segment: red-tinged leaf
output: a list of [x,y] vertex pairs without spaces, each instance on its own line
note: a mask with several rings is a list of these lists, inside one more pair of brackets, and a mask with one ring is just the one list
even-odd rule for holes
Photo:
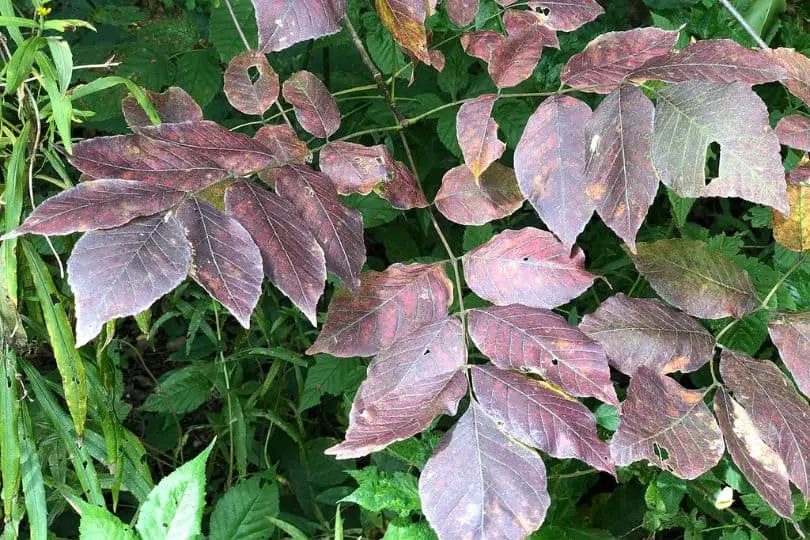
[[464,51],[469,55],[482,60],[487,63],[489,63],[496,50],[500,49],[506,41],[506,37],[494,31],[474,31],[463,34],[460,41]]
[[139,182],[115,179],[104,179],[81,183],[76,186],[46,200],[33,211],[19,228],[1,238],[5,239],[31,233],[48,236],[114,228],[125,224],[137,217],[152,215],[167,209],[179,203],[184,198],[184,192],[168,189]]
[[356,291],[360,285],[359,277],[361,269],[366,259],[366,254],[363,233],[363,222],[361,214],[356,210],[349,208],[342,203],[331,181],[323,174],[303,165],[292,165],[272,170],[276,192],[293,204],[298,215],[310,230],[324,251],[327,270],[338,276],[349,290]]
[[324,352],[341,357],[360,356],[371,356],[394,345],[406,335],[447,315],[452,299],[452,286],[441,264],[414,264],[410,265],[394,264],[383,272],[370,271],[363,274],[360,290],[354,295],[344,288],[339,288],[333,297],[328,310],[326,322],[320,335],[306,354]]
[[[722,84],[697,81],[691,81],[672,85],[658,90],[653,147],[653,160],[662,182],[684,197],[739,197],[787,213],[785,174],[781,161],[779,141],[769,126],[767,106],[745,83]],[[712,141],[720,144],[719,177],[706,184],[705,170],[707,149]]]
[[465,162],[476,179],[494,162],[503,155],[506,145],[498,139],[498,124],[491,117],[493,105],[498,98],[497,94],[485,94],[464,103],[460,108],[457,115],[457,137]]
[[651,59],[627,77],[635,81],[658,80],[669,82],[706,81],[721,83],[730,83],[737,82],[749,85],[777,81],[786,78],[786,70],[761,51],[750,50],[729,39],[696,41],[685,48]]
[[183,228],[192,248],[193,256],[191,275],[210,295],[230,311],[243,327],[249,328],[251,314],[259,299],[263,277],[261,253],[248,232],[238,221],[224,214],[209,204],[193,197],[178,210],[177,217]]
[[347,0],[253,0],[259,35],[259,49],[268,52],[280,51],[300,42],[340,32],[340,20],[346,12]]
[[630,376],[634,375],[639,367],[644,366],[660,374],[665,374],[677,371],[694,372],[712,359],[715,341],[712,335],[693,318],[654,299],[634,299],[620,293],[603,302],[595,312],[584,317],[578,327],[587,335],[602,344],[613,367]]
[[594,112],[592,122],[588,125],[589,157],[585,173],[589,182],[587,193],[594,201],[597,213],[607,225],[635,252],[635,238],[657,194],[658,180],[650,156],[653,127],[654,105],[636,86],[622,85],[603,100]]
[[664,30],[652,27],[647,27],[625,31],[602,34],[590,42],[583,51],[572,56],[561,72],[561,81],[570,87],[597,93],[610,93],[623,81],[626,76],[652,59],[669,53],[678,40],[679,32]]
[[379,353],[369,365],[367,377],[356,394],[349,417],[349,425],[344,441],[325,452],[340,459],[347,459],[361,457],[384,448],[393,442],[406,439],[428,428],[434,419],[441,414],[455,415],[459,402],[467,392],[467,376],[460,368],[466,363],[466,351],[461,324],[456,318],[444,318],[404,336],[387,349]]
[[810,396],[810,312],[801,312],[797,313],[777,313],[769,324],[768,328],[772,341],[779,351],[780,357],[785,365],[791,373],[798,387],[805,395]]
[[743,354],[726,349],[721,356],[720,371],[724,382],[732,393],[732,397],[745,409],[763,442],[773,449],[782,459],[787,469],[789,478],[806,496],[810,495],[810,407],[795,391],[792,384],[772,362],[756,360]]
[[645,277],[656,292],[666,301],[693,316],[706,319],[718,319],[728,317],[740,318],[752,311],[758,306],[757,296],[750,275],[727,258],[711,251],[704,242],[688,239],[669,239],[638,245],[638,251],[632,258],[640,274]]
[[574,458],[584,461],[597,469],[616,475],[608,445],[598,438],[595,419],[588,408],[560,390],[541,381],[537,381],[517,372],[501,370],[493,366],[473,366],[472,371],[473,386],[477,400],[484,412],[497,422],[511,437],[528,446],[540,449],[557,458]]
[[786,48],[779,48],[763,51],[773,60],[786,70],[787,76],[780,81],[791,93],[800,99],[806,104],[810,105],[810,58],[792,49]]
[[497,235],[485,244],[467,253],[463,259],[465,277],[469,286],[478,296],[497,305],[521,304],[532,307],[553,308],[564,304],[577,297],[590,287],[596,277],[585,270],[585,255],[578,247],[574,249],[573,254],[550,233],[530,227],[519,230],[507,230]]
[[318,301],[324,291],[326,276],[326,265],[323,251],[290,202],[283,198],[267,191],[248,181],[240,181],[229,187],[224,195],[227,212],[241,223],[247,230],[260,250],[263,263],[264,275],[302,311],[313,324],[317,325],[316,313]]
[[546,20],[545,24],[554,29],[560,31],[567,32],[575,30],[587,23],[592,21],[600,15],[604,13],[604,9],[594,0],[557,0],[543,1],[531,0],[527,3],[533,10],[544,12]]
[[341,120],[339,109],[335,100],[321,80],[308,71],[298,71],[283,83],[282,93],[286,101],[293,105],[296,117],[303,128],[309,133],[320,138],[328,138],[339,128]]
[[810,118],[802,115],[792,115],[781,118],[775,127],[775,132],[778,137],[780,144],[804,151],[810,152]]
[[523,539],[533,532],[543,523],[550,501],[547,491],[545,466],[540,456],[535,452],[513,441],[500,431],[496,423],[473,402],[458,422],[442,439],[422,471],[419,481],[419,491],[423,512],[440,539],[466,538],[475,539]]
[[746,410],[721,388],[714,396],[714,410],[728,450],[734,462],[746,478],[765,501],[781,516],[790,517],[794,511],[789,480],[785,464],[779,455],[763,441]]
[[[308,160],[310,153],[305,143],[298,138],[293,129],[285,124],[261,127],[254,136],[254,140],[267,148],[273,158],[268,166],[272,168],[295,164],[303,164]],[[260,171],[260,176],[265,182],[266,171]]]
[[445,8],[450,19],[456,26],[463,27],[473,22],[478,11],[479,5],[479,0],[445,0]]
[[581,397],[595,397],[610,404],[619,404],[610,379],[610,373],[605,353],[601,346],[578,329],[570,325],[561,317],[548,310],[513,305],[470,310],[468,328],[475,345],[500,368],[516,370],[539,375],[573,395]]
[[507,88],[515,86],[529,78],[532,74],[539,61],[543,46],[543,31],[534,25],[521,33],[509,35],[502,45],[495,50],[488,65],[488,72],[493,81],[498,88]]
[[555,30],[549,27],[545,24],[546,20],[545,16],[533,10],[529,10],[507,9],[504,13],[503,18],[504,27],[509,35],[517,34],[525,30],[530,27],[537,27],[542,33],[543,46],[559,49],[559,40]]
[[436,71],[441,73],[444,69],[446,61],[444,54],[439,50],[430,50],[429,53],[430,64]]
[[[167,123],[174,123],[190,121],[203,121],[203,113],[200,107],[186,91],[177,87],[171,87],[161,93],[157,93],[147,90],[147,96],[154,106],[162,122]],[[151,121],[132,95],[128,95],[122,102],[122,111],[128,126],[133,129],[152,125]]]
[[191,257],[191,251],[182,229],[175,219],[161,215],[136,220],[120,228],[86,233],[76,244],[68,261],[68,282],[75,296],[76,310],[76,347],[85,345],[96,336],[107,321],[121,317],[135,315],[145,310],[155,301],[178,286],[188,274]]
[[518,188],[514,172],[509,168],[494,162],[477,181],[466,165],[461,165],[450,170],[444,175],[441,187],[434,201],[437,209],[449,220],[464,225],[481,225],[510,215],[521,207],[524,199]]
[[[279,77],[270,65],[264,53],[256,51],[248,51],[233,58],[229,64],[224,74],[224,92],[230,104],[236,109],[245,114],[252,115],[263,115],[279,97]],[[251,77],[250,72],[251,68],[256,70],[258,77],[254,82]]]
[[724,452],[724,444],[721,432],[709,408],[703,400],[707,390],[687,390],[669,377],[658,374],[642,365],[637,370],[629,385],[627,399],[622,403],[620,411],[620,424],[609,446],[616,465],[623,466],[645,459],[680,478],[693,479],[708,471],[718,463]]
[[131,135],[92,138],[75,144],[69,161],[81,171],[94,178],[116,178],[141,181],[151,184],[187,191],[198,191],[230,175],[250,175],[269,165],[274,160],[268,149],[254,140],[209,121],[169,123],[154,126],[137,128],[137,134]]
[[390,157],[384,145],[377,145],[369,147],[358,144],[340,141],[336,141],[328,144],[321,149],[319,162],[320,168],[332,181],[341,195],[348,195],[354,193],[360,193],[365,195],[371,192],[376,185],[388,179],[389,169],[388,164]]
[[566,247],[571,248],[593,214],[595,205],[586,192],[588,185],[585,170],[587,145],[586,128],[591,119],[591,111],[588,105],[570,96],[558,95],[544,100],[530,118],[515,150],[514,161],[517,178],[521,192],[530,202],[550,230],[554,232]]
[[428,202],[420,185],[416,177],[410,169],[402,162],[395,160],[388,155],[387,157],[388,177],[386,181],[378,185],[377,188],[380,196],[388,201],[394,208],[402,210],[407,210],[415,208],[424,208],[428,206]]
[[428,14],[428,3],[424,0],[375,0],[376,9],[382,23],[387,28],[394,38],[409,54],[426,64],[430,66],[432,62],[427,46],[427,31],[424,24]]

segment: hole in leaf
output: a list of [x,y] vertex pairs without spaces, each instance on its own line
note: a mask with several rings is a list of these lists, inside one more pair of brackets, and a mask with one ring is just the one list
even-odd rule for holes
[[523,260],[523,262],[527,262],[529,261],[529,257],[524,257]]
[[427,350],[426,348],[423,354],[425,356],[429,355],[431,351],[430,351],[429,347]]
[[557,358],[552,358],[551,362],[554,366],[558,365],[559,362]]
[[719,143],[712,142],[707,149],[705,177],[705,182],[708,186],[712,179],[719,177],[719,165],[721,149]]
[[255,84],[261,76],[259,69],[255,66],[249,66],[247,69],[247,73],[250,80],[252,84]]
[[653,449],[655,456],[659,458],[663,463],[669,459],[669,452],[665,448],[661,446],[657,443],[653,443]]

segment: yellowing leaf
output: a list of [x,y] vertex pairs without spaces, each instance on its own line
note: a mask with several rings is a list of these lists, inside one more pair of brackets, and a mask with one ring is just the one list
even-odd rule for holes
[[800,252],[810,250],[810,185],[792,181],[787,184],[787,197],[790,210],[789,217],[777,211],[773,211],[774,229],[774,238],[778,243],[791,250]]
[[427,47],[427,32],[423,23],[427,16],[426,3],[422,0],[375,0],[376,9],[383,24],[391,33],[395,40],[405,49],[426,64],[431,65],[430,56]]

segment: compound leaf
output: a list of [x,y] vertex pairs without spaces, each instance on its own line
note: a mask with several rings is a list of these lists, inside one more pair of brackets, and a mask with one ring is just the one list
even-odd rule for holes
[[797,313],[777,313],[770,322],[768,326],[769,333],[773,342],[780,354],[780,358],[791,373],[798,387],[804,394],[810,396],[810,312],[799,312]]
[[477,181],[472,172],[465,164],[449,170],[442,179],[442,185],[434,201],[437,208],[446,218],[456,223],[467,225],[481,225],[511,215],[522,206],[524,199],[518,188],[514,170],[494,162]]
[[[263,53],[256,51],[248,51],[233,58],[228,65],[224,75],[224,91],[229,103],[236,109],[245,114],[252,115],[263,115],[279,97],[279,77],[270,65]],[[258,78],[254,81],[249,73],[252,68],[258,72]]]
[[303,128],[309,133],[320,138],[326,138],[332,135],[339,127],[341,122],[340,112],[334,98],[320,79],[308,71],[299,71],[286,80],[282,87],[283,98],[293,106],[296,117]]
[[460,108],[457,115],[457,135],[460,147],[466,164],[477,180],[480,176],[489,166],[503,155],[506,145],[498,139],[498,125],[491,116],[493,105],[498,98],[497,94],[485,94],[464,103]]
[[340,32],[340,19],[346,14],[347,0],[253,0],[259,36],[259,50],[267,52],[280,51],[300,42]]

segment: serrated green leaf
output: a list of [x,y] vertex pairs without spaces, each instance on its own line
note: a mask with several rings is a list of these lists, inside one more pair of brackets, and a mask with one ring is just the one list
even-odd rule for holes
[[148,397],[142,407],[146,411],[165,413],[184,414],[195,410],[208,400],[212,384],[206,374],[205,368],[196,365],[192,365],[167,373],[159,380],[159,384]]
[[213,540],[257,540],[270,538],[274,528],[269,525],[266,518],[277,516],[279,509],[279,501],[278,486],[274,483],[263,482],[260,478],[255,477],[236,484],[224,493],[217,503],[212,513],[209,538]]
[[138,537],[132,528],[122,522],[114,515],[104,508],[86,503],[78,499],[73,499],[70,501],[80,509],[81,518],[79,529],[80,540],[93,540],[101,538],[112,540],[137,540]]
[[360,470],[350,471],[351,475],[359,485],[357,489],[340,502],[353,502],[366,510],[377,512],[384,510],[396,513],[403,518],[421,509],[416,477],[408,473],[400,472],[386,473],[371,465]]
[[[211,11],[208,28],[209,39],[219,55],[222,62],[227,64],[236,56],[244,51],[244,46],[226,6],[224,2],[220,2]],[[231,0],[230,3],[233,9],[234,13],[252,48],[256,47],[258,32],[252,2],[248,0]]]
[[303,392],[299,405],[299,410],[303,411],[318,405],[322,396],[327,394],[338,396],[345,392],[355,391],[365,377],[366,369],[358,360],[334,357],[326,354],[318,354],[315,358],[315,364],[308,369]]
[[181,55],[176,59],[177,69],[174,84],[186,90],[202,108],[207,106],[220,91],[222,87],[222,72],[218,59],[212,49],[203,49],[189,52]]

